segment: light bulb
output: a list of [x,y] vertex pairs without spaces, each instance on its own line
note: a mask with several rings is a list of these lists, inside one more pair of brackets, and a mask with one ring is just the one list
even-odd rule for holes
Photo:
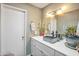
[[66,10],[66,8],[68,7],[64,6],[60,9],[65,10]]
[[63,12],[60,8],[56,13],[58,15],[64,14],[63,13]]

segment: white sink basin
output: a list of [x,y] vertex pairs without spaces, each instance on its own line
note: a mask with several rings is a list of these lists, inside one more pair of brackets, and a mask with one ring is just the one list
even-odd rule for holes
[[51,43],[52,43],[52,44],[57,42],[61,40],[60,39],[55,37],[50,36],[46,36],[42,39],[44,39],[44,41]]

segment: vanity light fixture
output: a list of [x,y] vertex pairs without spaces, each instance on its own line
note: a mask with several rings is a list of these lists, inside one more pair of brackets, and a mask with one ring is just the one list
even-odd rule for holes
[[64,7],[57,9],[54,11],[52,11],[48,13],[47,14],[48,17],[54,17],[56,15],[62,16],[64,14],[64,10],[66,10],[66,6],[62,6]]
[[47,17],[54,17],[55,15],[55,13],[53,12],[49,12],[48,14],[47,12]]

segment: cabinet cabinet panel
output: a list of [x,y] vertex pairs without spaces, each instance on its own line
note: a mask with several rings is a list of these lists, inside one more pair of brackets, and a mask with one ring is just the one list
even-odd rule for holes
[[36,40],[32,39],[31,42],[31,54],[35,56],[65,56],[65,55],[59,52],[48,46]]
[[54,56],[54,50],[51,48],[43,44],[40,44],[40,46],[42,50],[43,51],[49,56]]
[[42,53],[42,55],[49,56],[53,56],[54,54],[54,50],[47,46],[43,44],[42,43],[35,40],[32,40],[31,45],[32,46],[33,45],[37,47]]
[[46,56],[46,54],[39,48],[35,45],[31,45],[31,54],[34,56]]

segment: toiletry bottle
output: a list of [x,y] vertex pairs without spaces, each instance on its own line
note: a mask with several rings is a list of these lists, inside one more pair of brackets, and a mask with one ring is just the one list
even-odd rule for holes
[[54,37],[54,31],[52,31],[51,35],[52,33],[52,37]]

